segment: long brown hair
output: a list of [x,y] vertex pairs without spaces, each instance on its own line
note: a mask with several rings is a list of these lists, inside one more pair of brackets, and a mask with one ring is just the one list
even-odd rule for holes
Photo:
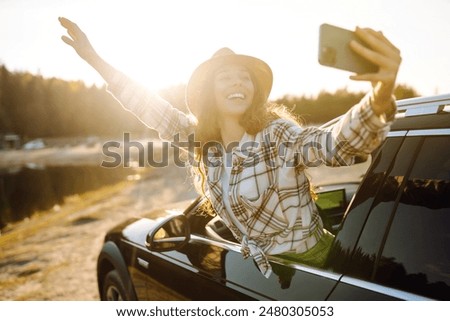
[[[197,116],[198,122],[195,131],[195,141],[200,143],[199,147],[195,148],[194,155],[197,166],[193,166],[192,169],[194,176],[194,184],[197,191],[203,195],[206,195],[207,168],[204,161],[205,146],[213,142],[222,143],[217,110],[214,93],[213,82],[206,82],[203,88],[202,95],[198,101],[199,103],[198,110],[200,110]],[[278,104],[272,103],[266,100],[266,94],[256,87],[252,103],[250,107],[245,111],[240,120],[240,124],[248,134],[254,135],[261,131],[272,121],[281,118],[293,121],[299,124],[302,123],[299,117],[293,114],[286,106]],[[207,213],[212,214],[213,210],[210,203],[206,202],[204,206]],[[252,74],[250,73],[254,84],[257,84]]]

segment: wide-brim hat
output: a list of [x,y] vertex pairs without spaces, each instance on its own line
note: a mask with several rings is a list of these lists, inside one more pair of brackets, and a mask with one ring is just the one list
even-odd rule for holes
[[250,56],[237,54],[228,48],[221,48],[208,60],[199,65],[192,74],[186,88],[186,103],[190,111],[197,117],[200,112],[200,98],[204,91],[206,85],[211,82],[215,72],[221,67],[228,64],[238,64],[246,67],[254,78],[255,88],[263,94],[265,100],[267,100],[271,92],[273,81],[273,76],[272,71],[268,64],[257,58]]

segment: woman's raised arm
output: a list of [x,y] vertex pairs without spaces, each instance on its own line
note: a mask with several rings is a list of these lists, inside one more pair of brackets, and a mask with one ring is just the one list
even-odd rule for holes
[[85,33],[79,28],[77,24],[64,17],[59,17],[58,19],[63,27],[67,30],[68,36],[66,35],[62,36],[62,40],[76,51],[78,55],[90,65],[108,82],[108,78],[116,72],[115,68],[106,62],[94,49]]

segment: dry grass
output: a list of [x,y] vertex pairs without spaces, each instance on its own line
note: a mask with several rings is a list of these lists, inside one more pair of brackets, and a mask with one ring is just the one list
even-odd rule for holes
[[[52,224],[68,216],[69,214],[74,213],[86,208],[99,201],[107,198],[120,191],[132,182],[124,181],[113,185],[109,185],[94,191],[90,191],[82,194],[73,195],[65,198],[63,207],[55,207],[58,208],[50,211],[38,211],[22,222],[14,224],[8,228],[9,232],[3,233],[0,237],[0,248],[11,242],[18,242],[34,234]],[[2,253],[0,253],[0,260],[2,260]]]

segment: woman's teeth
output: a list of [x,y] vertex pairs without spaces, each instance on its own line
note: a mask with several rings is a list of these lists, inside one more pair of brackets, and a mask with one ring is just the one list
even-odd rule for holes
[[227,98],[228,99],[245,99],[245,95],[242,93],[232,93],[234,94],[230,94]]

